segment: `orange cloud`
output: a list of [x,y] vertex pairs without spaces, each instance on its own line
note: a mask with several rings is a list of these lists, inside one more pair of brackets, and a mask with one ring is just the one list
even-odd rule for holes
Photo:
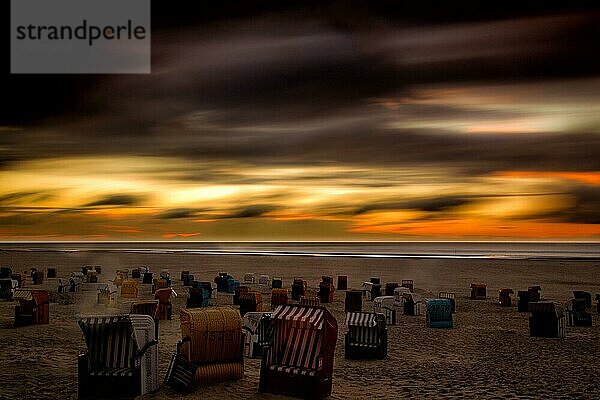
[[162,237],[168,239],[178,237],[182,237],[184,238],[191,237],[199,235],[201,235],[202,234],[198,232],[196,233],[175,233],[163,234]]
[[496,176],[510,178],[550,178],[571,180],[590,185],[600,185],[600,172],[596,171],[592,172],[571,172],[549,171],[501,171],[494,174]]
[[586,224],[534,221],[512,221],[473,219],[448,219],[442,220],[418,221],[394,224],[378,225],[355,225],[351,228],[350,232],[388,234],[398,234],[412,236],[451,237],[466,237],[471,236],[486,237],[542,238],[587,237],[600,236],[600,224]]

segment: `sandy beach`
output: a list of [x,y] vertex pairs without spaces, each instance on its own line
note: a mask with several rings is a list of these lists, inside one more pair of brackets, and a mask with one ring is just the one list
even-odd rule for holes
[[[600,293],[600,262],[587,260],[418,259],[279,256],[165,254],[150,254],[100,251],[56,252],[27,252],[10,250],[0,252],[0,265],[12,267],[17,273],[36,268],[56,267],[59,277],[65,278],[85,265],[102,265],[101,283],[114,278],[115,269],[148,265],[154,273],[168,267],[174,279],[174,289],[179,295],[174,301],[173,321],[160,321],[159,365],[161,380],[165,373],[176,343],[180,339],[179,310],[185,306],[187,291],[178,279],[181,270],[190,270],[198,280],[212,280],[219,271],[226,271],[240,280],[246,272],[282,276],[287,287],[294,276],[304,277],[315,292],[322,275],[348,274],[350,288],[357,288],[372,276],[380,276],[383,283],[411,279],[415,282],[415,291],[425,297],[436,297],[439,291],[455,292],[457,303],[454,330],[427,329],[424,316],[412,317],[399,315],[397,326],[389,326],[388,358],[375,361],[345,360],[343,346],[344,324],[344,291],[335,291],[335,303],[327,305],[340,324],[335,357],[333,399],[455,398],[556,399],[573,398],[600,399],[600,322],[594,308],[592,328],[568,327],[566,339],[529,338],[528,313],[518,313],[516,307],[502,308],[497,305],[498,288],[507,287],[520,291],[536,283],[542,287],[542,298],[562,303],[571,298],[574,289]],[[51,291],[50,325],[13,328],[14,302],[0,301],[0,383],[0,399],[75,399],[77,395],[77,355],[86,349],[82,335],[75,321],[76,314],[128,312],[131,299],[119,299],[119,310],[97,305],[95,285],[85,283],[80,293],[57,295],[58,279],[46,279],[41,287]],[[281,397],[259,394],[258,389],[260,359],[245,359],[245,378],[240,381],[211,385],[184,396],[163,384],[158,392],[142,397],[146,399],[176,398],[197,399],[273,399]],[[470,282],[482,282],[488,284],[488,299],[481,302],[468,299]],[[271,290],[257,284],[253,288],[262,292],[267,308]],[[141,299],[152,298],[150,285],[141,285]],[[216,304],[231,304],[231,296],[219,295]],[[364,301],[363,310],[372,310],[372,304]]]

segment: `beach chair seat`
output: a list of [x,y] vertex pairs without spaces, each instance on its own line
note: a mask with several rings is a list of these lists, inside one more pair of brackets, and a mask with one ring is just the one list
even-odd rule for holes
[[272,312],[248,312],[243,315],[242,331],[244,335],[244,356],[251,358],[258,358],[262,357],[264,348],[270,345],[273,339],[273,331],[271,321]]
[[347,275],[338,275],[337,280],[337,289],[341,291],[344,291],[348,289],[348,279]]
[[132,280],[127,279],[122,282],[121,289],[121,298],[138,298],[139,292],[139,285],[138,281]]
[[433,328],[453,328],[453,322],[452,309],[451,304],[449,299],[429,299],[426,303],[426,322],[428,327]]
[[320,298],[320,302],[323,303],[332,303],[334,300],[334,295],[335,289],[333,284],[332,279],[328,281],[322,281],[319,285],[318,297]]
[[170,287],[168,288],[164,288],[158,289],[155,293],[154,297],[158,302],[158,308],[156,314],[156,320],[172,320],[172,296],[177,296],[177,293]]
[[443,299],[447,299],[450,301],[451,307],[451,312],[454,313],[456,312],[456,297],[455,293],[451,292],[439,292],[438,294],[438,298]]
[[345,357],[349,359],[384,359],[387,355],[387,333],[386,318],[384,314],[363,312],[346,312],[345,325],[346,325],[345,342]]
[[270,276],[268,275],[260,275],[258,283],[261,285],[270,285]]
[[362,311],[362,299],[363,295],[362,291],[356,290],[347,290],[345,297],[345,312],[350,312],[348,311],[358,312]]
[[299,304],[305,306],[320,306],[321,304],[320,298],[317,296],[300,296]]
[[115,295],[117,291],[116,286],[108,284],[102,284],[97,286],[97,291],[98,289],[97,300],[98,304],[101,304],[109,306],[115,305]]
[[151,272],[145,272],[142,277],[142,284],[153,284],[154,278],[154,274]]
[[[207,307],[209,308],[182,309],[180,315],[182,338],[177,345],[177,357],[174,357],[165,379],[168,384],[177,389],[183,386],[181,380],[174,376],[175,372],[182,369],[177,363],[177,359],[182,359],[196,367],[193,376],[193,385],[200,385],[241,379],[243,375],[243,351],[244,347],[242,331],[242,320],[237,310],[227,307]],[[188,363],[187,371],[191,370]],[[188,384],[186,390],[190,389]]]
[[414,292],[414,281],[411,279],[406,279],[401,281],[401,285],[400,286],[407,288],[408,288],[411,293]]
[[[574,298],[569,301],[567,307],[568,326],[592,326],[592,315],[587,310],[587,303],[588,305],[587,298],[583,297]],[[591,294],[590,296],[590,303],[591,301]]]
[[247,312],[262,312],[263,310],[262,295],[257,292],[253,292],[247,291],[249,292],[244,292],[240,293],[239,302],[240,309],[240,313],[243,317]]
[[337,337],[337,321],[326,308],[294,305],[278,306],[271,316],[273,331],[273,343],[264,349],[261,365],[259,387],[259,392],[277,394],[308,399],[320,399],[331,395],[333,364],[335,348]]
[[158,342],[155,337],[155,327],[154,320],[150,316],[129,314],[118,316],[94,316],[78,318],[78,323],[84,335],[88,351],[78,357],[78,399],[97,398],[131,398],[156,391],[159,387],[158,374]]
[[583,299],[585,303],[585,308],[591,308],[592,306],[592,296],[590,292],[583,291],[577,290],[573,290],[573,295],[574,299]]
[[300,301],[300,296],[304,296],[306,294],[307,286],[307,282],[301,278],[294,278],[292,285],[291,296],[292,300],[296,301]]
[[271,288],[274,289],[279,289],[283,287],[283,279],[280,277],[273,277],[272,281],[271,282]]
[[511,307],[512,305],[512,300],[511,295],[515,293],[514,292],[513,289],[507,288],[501,288],[503,289],[499,289],[499,298],[498,303],[500,306],[507,307]]
[[13,293],[13,300],[19,301],[19,305],[15,306],[14,314],[15,326],[20,326],[44,324],[49,324],[49,293],[47,290],[33,289],[15,289]]
[[273,288],[271,294],[271,305],[272,309],[280,305],[287,305],[288,303],[288,289],[282,288]]
[[471,300],[485,300],[487,297],[487,286],[486,284],[476,283],[472,283],[470,286],[471,291],[470,296]]
[[255,273],[246,273],[243,280],[245,284],[252,284],[256,283]]
[[530,315],[529,319],[530,335],[532,337],[563,338],[566,336],[566,327],[567,323],[564,309],[560,306],[552,302],[544,301],[539,302],[529,302],[529,309]]
[[385,315],[387,325],[395,325],[397,316],[394,296],[378,296],[373,301],[373,312]]
[[14,291],[18,286],[18,282],[16,280],[9,278],[1,278],[0,281],[0,299],[5,300],[12,300]]
[[386,282],[384,293],[385,296],[394,296],[394,290],[400,285],[396,282],[388,282],[387,284]]
[[210,299],[210,291],[204,287],[190,287],[188,290],[188,298],[186,304],[186,308],[191,308],[208,307]]
[[404,306],[404,294],[407,293],[411,293],[409,289],[405,287],[401,286],[394,289],[394,292],[395,306],[399,308],[403,308]]
[[239,301],[240,295],[241,293],[245,293],[250,291],[250,288],[247,286],[238,286],[235,290],[235,292],[232,300],[234,305],[239,305]]
[[414,293],[403,293],[403,311],[404,315],[411,316],[420,316],[422,311],[421,309],[423,304],[422,300],[420,296]]
[[5,279],[10,278],[12,273],[13,273],[12,268],[8,267],[0,267],[0,279]]
[[537,285],[533,286],[528,287],[529,296],[529,301],[535,302],[539,302],[541,299],[541,286]]
[[186,279],[186,277],[190,275],[190,271],[188,270],[182,270],[180,274],[180,281],[184,282]]

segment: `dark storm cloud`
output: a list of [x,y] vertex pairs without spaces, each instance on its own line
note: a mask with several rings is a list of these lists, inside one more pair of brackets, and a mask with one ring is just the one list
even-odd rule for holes
[[111,206],[132,206],[137,205],[141,202],[142,198],[140,196],[136,196],[127,194],[114,194],[102,198],[98,200],[86,204],[82,207],[88,207]]
[[223,218],[248,218],[259,217],[269,212],[273,211],[277,209],[277,207],[272,205],[267,205],[255,204],[257,205],[252,205],[239,209],[228,215]]
[[174,209],[170,209],[163,212],[158,215],[158,218],[165,219],[180,219],[196,217],[198,212],[202,211],[204,210],[189,208],[178,208]]
[[391,202],[380,202],[366,205],[354,211],[357,215],[372,211],[387,210],[417,210],[427,212],[436,212],[447,211],[463,205],[469,204],[474,201],[473,199],[459,196],[448,196],[444,197],[438,197],[418,199],[409,201]]

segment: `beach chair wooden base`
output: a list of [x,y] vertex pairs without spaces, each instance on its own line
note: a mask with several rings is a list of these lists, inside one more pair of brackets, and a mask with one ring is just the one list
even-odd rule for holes
[[78,357],[78,399],[133,399],[140,395],[139,384],[141,377],[141,370],[134,371],[128,376],[90,376],[90,365],[88,354],[83,354]]
[[[312,370],[302,375],[303,370],[297,374],[291,374],[284,372],[280,372],[275,369],[269,368],[268,373],[261,373],[259,387],[259,391],[265,393],[270,393],[305,399],[322,399],[331,395],[332,385],[331,379],[326,377],[319,371]],[[314,373],[314,377],[309,375]]]

